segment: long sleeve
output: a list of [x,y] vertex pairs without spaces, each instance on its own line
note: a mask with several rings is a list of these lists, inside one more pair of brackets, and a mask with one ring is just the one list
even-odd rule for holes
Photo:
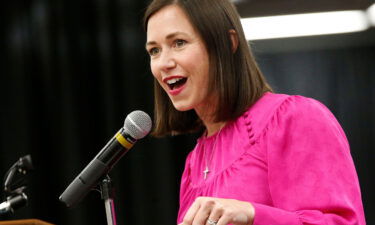
[[254,225],[360,225],[364,225],[365,222],[359,184],[354,164],[351,157],[348,142],[342,129],[330,111],[320,103],[314,100],[298,96],[292,96],[285,100],[269,123],[264,136],[264,143],[267,153],[268,175],[269,185],[273,206],[254,203],[255,213]]

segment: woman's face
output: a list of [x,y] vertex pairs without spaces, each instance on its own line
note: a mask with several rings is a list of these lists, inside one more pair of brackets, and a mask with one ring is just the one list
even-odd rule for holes
[[208,102],[207,92],[209,69],[209,57],[205,46],[200,36],[193,27],[188,18],[180,7],[175,5],[171,5],[163,8],[149,18],[147,30],[147,39],[146,48],[150,56],[151,60],[150,64],[152,73],[158,82],[168,95],[177,110],[182,111],[193,109],[197,111],[204,109]]

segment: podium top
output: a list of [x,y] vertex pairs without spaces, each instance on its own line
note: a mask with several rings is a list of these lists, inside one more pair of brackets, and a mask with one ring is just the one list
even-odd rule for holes
[[26,219],[24,220],[14,220],[4,221],[0,222],[0,225],[54,225],[50,223],[36,219]]

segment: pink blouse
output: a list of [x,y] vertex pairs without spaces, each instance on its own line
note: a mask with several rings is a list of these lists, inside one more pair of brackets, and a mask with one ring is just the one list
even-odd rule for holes
[[[251,202],[255,209],[254,225],[351,225],[364,225],[365,221],[358,179],[346,137],[338,122],[329,110],[318,101],[300,96],[292,96],[279,94],[267,93],[256,102],[251,108],[235,121],[229,123],[219,132],[209,137],[200,136],[193,151],[188,155],[181,182],[180,197],[180,206],[177,223],[181,223],[186,212],[195,199],[200,196],[207,196],[234,199]],[[206,166],[206,161],[210,170],[205,181],[203,172]]]

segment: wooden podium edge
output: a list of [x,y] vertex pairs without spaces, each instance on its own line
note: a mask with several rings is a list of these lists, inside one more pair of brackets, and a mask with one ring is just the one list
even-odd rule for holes
[[2,221],[1,220],[0,225],[53,225],[53,224],[37,219],[26,219],[22,220],[16,220]]

